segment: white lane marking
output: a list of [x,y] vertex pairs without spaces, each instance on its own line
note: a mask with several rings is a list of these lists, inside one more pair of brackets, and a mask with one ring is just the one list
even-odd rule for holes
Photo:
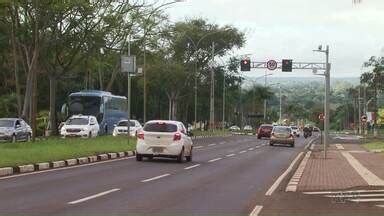
[[202,164],[197,164],[195,165],[193,165],[185,168],[183,169],[188,170],[199,166]]
[[221,158],[217,158],[213,159],[208,161],[209,162],[213,162],[223,159]]
[[162,175],[147,179],[141,181],[142,183],[143,181],[143,183],[152,181],[157,180],[168,176],[171,175],[167,173],[167,174]]
[[222,144],[220,145],[227,143],[224,141],[219,143],[220,144]]
[[347,152],[341,152],[344,157],[346,158],[349,163],[357,172],[367,183],[368,185],[373,186],[384,186],[384,181],[370,171],[365,167],[356,159],[349,153]]
[[211,144],[207,145],[210,146],[214,146],[218,144],[213,143]]
[[263,145],[262,143],[262,146],[266,146],[265,142]]
[[242,154],[248,152],[244,150],[242,151],[240,151],[239,154]]
[[345,148],[340,144],[335,144],[336,148],[339,150],[343,150]]
[[260,148],[262,146],[257,146],[254,148]]
[[307,192],[303,192],[303,194],[312,195],[317,195],[334,194],[339,194],[356,193],[368,193],[370,192],[375,193],[380,192],[384,192],[384,190],[350,190],[346,191],[321,191]]
[[289,182],[287,186],[285,191],[288,192],[296,192],[298,184],[299,184],[301,178],[305,168],[310,156],[312,151],[308,151],[305,156],[301,163],[300,164],[298,168]]
[[205,147],[203,146],[197,146],[192,148],[196,149],[199,149]]
[[384,208],[384,205],[376,205],[376,207],[383,208]]
[[261,211],[263,207],[264,206],[258,205],[256,205],[252,212],[251,212],[249,216],[258,216]]
[[356,202],[380,202],[384,201],[384,200],[383,198],[377,199],[371,199],[367,198],[369,199],[348,199],[349,201]]
[[65,167],[52,169],[41,171],[37,171],[29,173],[19,174],[10,176],[0,177],[0,180],[8,179],[13,178],[21,177],[26,176],[39,174],[44,173],[59,171],[64,170],[79,168],[84,167],[99,165],[101,164],[115,162],[123,160],[126,160],[135,158],[135,156],[130,156],[130,157],[114,159],[112,159],[105,161],[96,162],[87,164],[72,166]]
[[109,194],[120,190],[119,188],[114,188],[116,189],[113,189],[103,192],[96,194],[91,196],[85,197],[81,199],[69,202],[67,203],[71,205],[80,203],[93,199]]
[[384,194],[339,194],[335,195],[327,195],[324,197],[339,198],[350,198],[367,197],[384,197]]
[[226,157],[231,157],[236,155],[233,153],[231,154],[226,155]]
[[303,152],[300,152],[297,156],[292,162],[285,172],[279,177],[269,189],[266,193],[265,195],[267,196],[271,196],[272,194],[277,188],[283,180],[293,168],[293,167],[295,164],[303,154]]
[[254,148],[250,148],[247,150],[251,151],[255,149]]

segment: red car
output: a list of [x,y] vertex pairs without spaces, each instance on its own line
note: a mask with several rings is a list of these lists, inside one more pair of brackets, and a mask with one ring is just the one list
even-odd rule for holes
[[262,124],[259,128],[258,130],[257,137],[259,139],[263,138],[261,137],[265,137],[270,138],[271,137],[271,133],[273,128],[273,125],[269,124]]

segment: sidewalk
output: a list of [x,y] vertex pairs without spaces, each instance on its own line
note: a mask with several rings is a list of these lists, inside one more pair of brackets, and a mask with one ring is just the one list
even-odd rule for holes
[[322,150],[323,146],[316,144],[305,166],[302,176],[297,185],[296,191],[311,191],[338,190],[349,189],[359,187],[368,187],[372,186],[379,187],[384,187],[384,158],[381,154],[372,153],[367,151],[357,144],[331,144],[328,149],[329,149],[327,159],[324,159]]

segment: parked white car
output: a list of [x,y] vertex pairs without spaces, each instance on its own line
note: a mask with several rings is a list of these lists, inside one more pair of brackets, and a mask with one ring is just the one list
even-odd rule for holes
[[193,143],[183,123],[176,121],[157,120],[153,120],[148,122],[144,125],[143,130],[137,134],[136,157],[136,161],[142,161],[143,157],[146,157],[150,159],[154,157],[161,157],[176,158],[178,162],[182,163],[185,158],[188,162],[192,160]]
[[[123,135],[127,135],[128,127],[127,129],[128,120],[121,120],[115,125],[113,133],[113,136]],[[142,130],[142,127],[138,120],[130,120],[130,136],[137,136],[137,133]]]
[[74,115],[67,120],[61,128],[60,133],[62,137],[79,137],[88,138],[95,137],[98,135],[100,128],[98,123],[96,117],[92,116],[78,115]]

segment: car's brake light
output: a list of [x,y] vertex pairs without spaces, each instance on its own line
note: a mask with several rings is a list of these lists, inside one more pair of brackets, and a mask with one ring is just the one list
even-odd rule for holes
[[181,134],[177,132],[177,133],[174,134],[173,142],[174,141],[182,140],[181,139]]
[[140,139],[144,140],[144,134],[145,133],[141,132],[137,134],[137,138]]

